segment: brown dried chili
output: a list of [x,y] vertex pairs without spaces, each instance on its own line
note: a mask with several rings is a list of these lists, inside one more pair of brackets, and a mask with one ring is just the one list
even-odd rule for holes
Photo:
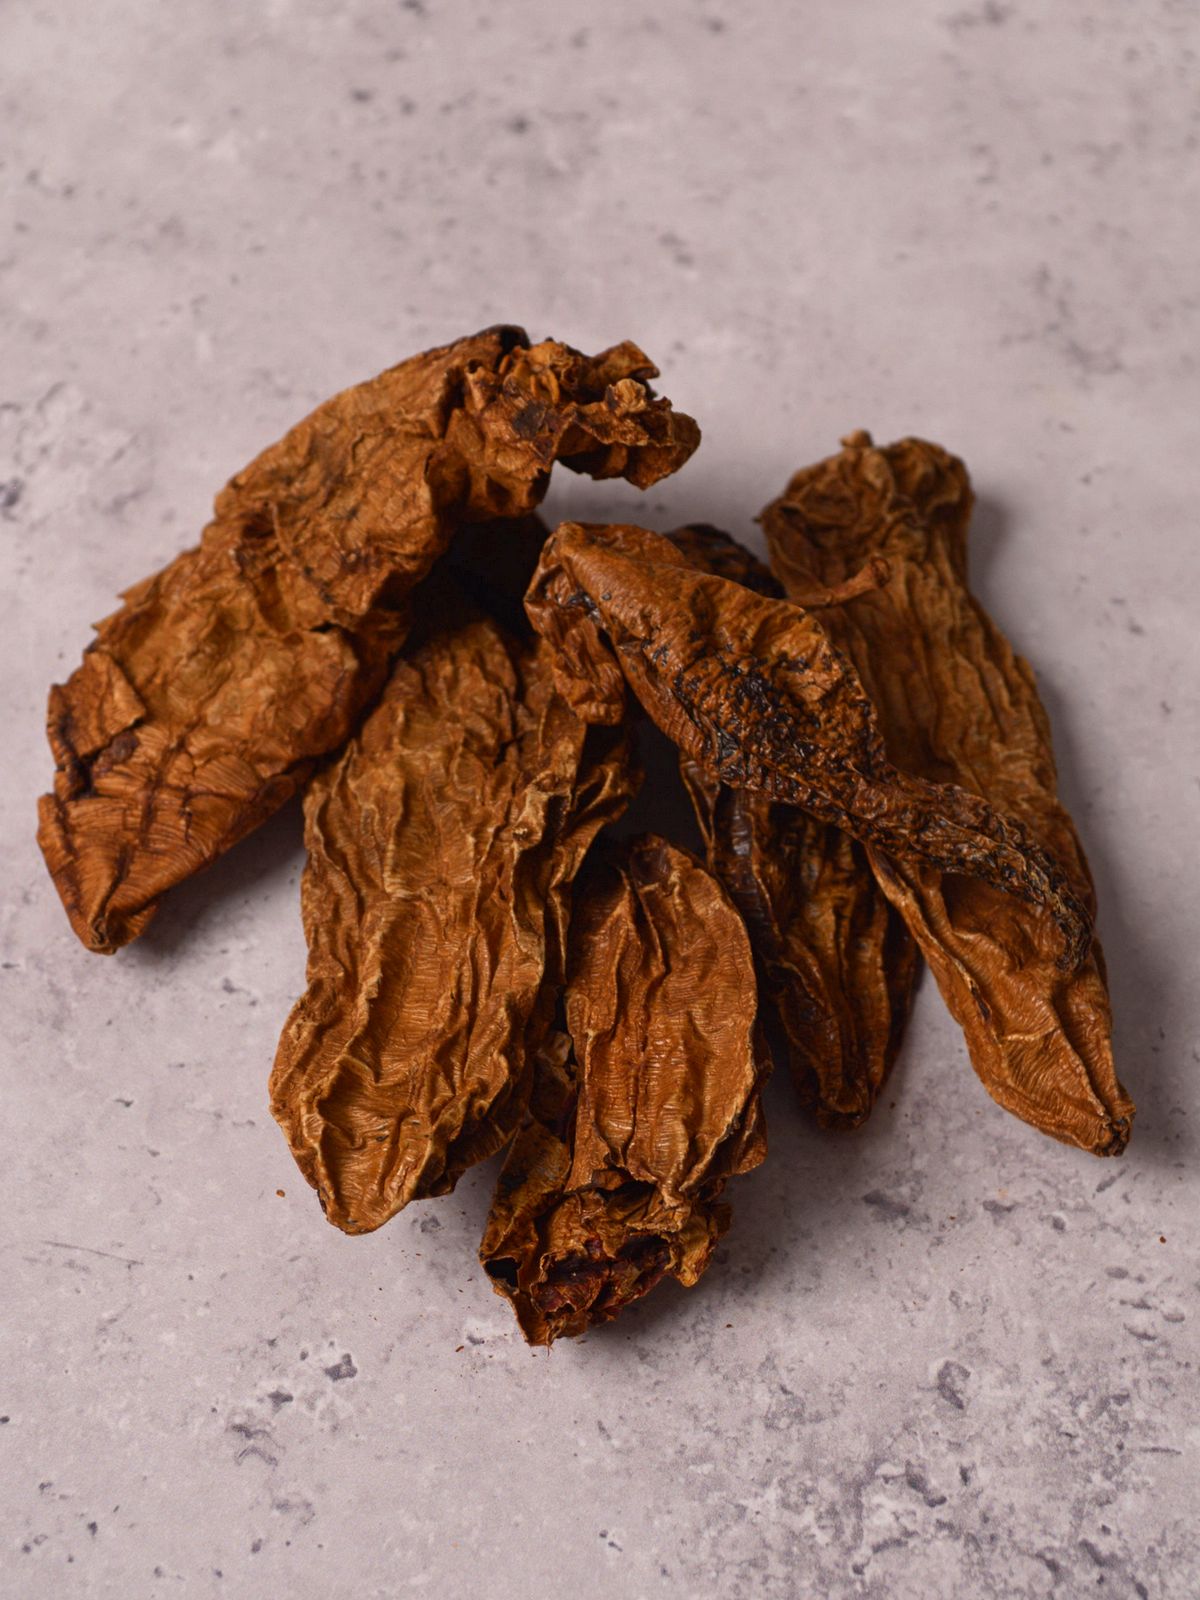
[[668,1273],[689,1287],[699,1279],[730,1219],[719,1198],[728,1178],[758,1165],[766,1151],[759,1097],[765,1063],[756,1042],[754,966],[743,924],[718,883],[688,854],[650,836],[611,847],[590,859],[577,887],[570,921],[565,1009],[567,1032],[548,1035],[538,1058],[530,1110],[505,1162],[479,1253],[496,1289],[510,1299],[527,1340],[540,1345],[609,1320]]
[[[800,808],[894,855],[990,882],[1017,899],[1045,907],[1057,933],[1064,971],[1084,958],[1092,935],[1089,911],[1066,872],[1021,823],[964,789],[901,772],[888,761],[873,706],[847,657],[832,646],[816,614],[689,567],[667,539],[631,525],[595,526],[567,523],[555,530],[544,550],[525,605],[535,626],[552,645],[562,691],[586,720],[615,721],[622,717],[626,680],[654,722],[710,780],[752,790]],[[862,592],[884,576],[876,570],[853,581],[848,592]]]
[[[710,780],[696,763],[682,755],[680,765],[704,837],[709,869],[720,879],[746,923],[758,965],[761,990],[777,1015],[796,1087],[824,1125],[856,1126],[866,1118],[895,1060],[909,1012],[917,965],[916,948],[901,918],[875,882],[864,847],[833,824],[822,823],[796,807]],[[777,599],[783,591],[767,567],[728,535],[703,524],[669,533],[670,542],[696,566]]]
[[48,733],[57,766],[53,792],[39,802],[39,842],[74,929],[89,950],[111,952],[143,931],[162,893],[209,862],[266,818],[307,778],[318,758],[345,743],[363,708],[379,690],[407,628],[405,602],[464,521],[524,516],[542,499],[555,460],[596,477],[621,476],[643,488],[680,466],[699,442],[697,426],[647,387],[656,370],[632,343],[589,358],[553,340],[531,347],[520,329],[498,327],[414,358],[326,402],[231,481],[220,494],[200,545],[125,593],[123,607],[100,624],[78,670],[50,694]]
[[464,598],[441,573],[430,582],[431,627],[398,661],[382,699],[339,760],[314,777],[305,796],[307,863],[302,886],[302,913],[309,943],[308,988],[285,1025],[271,1079],[272,1109],[332,1223],[352,1234],[375,1229],[413,1199],[449,1191],[466,1167],[499,1149],[520,1118],[528,1096],[532,1055],[551,1016],[541,1000],[543,982],[561,983],[569,886],[596,831],[626,805],[632,781],[622,729],[588,729],[556,693],[545,644],[518,641]]
[[[973,497],[964,465],[937,446],[912,438],[878,450],[865,432],[848,437],[840,454],[798,473],[762,516],[776,570],[790,593],[838,583],[868,559],[883,556],[892,572],[890,582],[823,617],[832,639],[850,657],[874,702],[890,760],[912,778],[959,785],[1021,821],[1030,836],[1060,863],[1074,899],[1094,914],[1094,891],[1085,856],[1070,818],[1058,802],[1050,731],[1031,670],[999,631],[967,586],[966,533]],[[943,871],[881,843],[870,855],[880,883],[911,929],[968,1044],[973,1064],[987,1090],[1002,1106],[1056,1138],[1098,1154],[1119,1154],[1128,1138],[1135,1108],[1117,1078],[1111,1050],[1111,1017],[1100,947],[1095,941],[1077,966],[1064,969],[1053,905],[1025,904],[986,878]]]

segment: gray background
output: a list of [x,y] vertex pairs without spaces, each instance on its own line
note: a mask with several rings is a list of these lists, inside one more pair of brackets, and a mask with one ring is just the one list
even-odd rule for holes
[[[1198,200],[1197,8],[1188,0],[908,0],[667,4],[280,0],[8,2],[0,19],[3,348],[0,419],[3,696],[3,1356],[0,1365],[0,1589],[17,1596],[608,1597],[1172,1596],[1197,1594],[1197,821]],[[1048,1142],[991,1105],[927,980],[892,1092],[859,1136],[820,1136],[773,1086],[769,1163],[739,1185],[729,1246],[697,1291],[662,1290],[604,1333],[533,1356],[473,1262],[488,1176],[357,1241],[328,1228],[266,1111],[265,1080],[281,1021],[303,980],[296,807],[166,904],[148,937],[112,960],[75,944],[33,846],[33,800],[51,775],[41,727],[46,684],[67,672],[116,592],[195,539],[216,486],[320,398],[420,348],[500,318],[591,348],[631,336],[662,365],[666,392],[701,419],[707,440],[689,468],[649,496],[562,481],[552,511],[720,521],[746,536],[761,503],[851,428],[929,434],[966,456],[982,496],[972,560],[980,592],[1040,671],[1071,803],[1095,860],[1117,1009],[1119,1063],[1141,1110],[1129,1155],[1107,1165]]]

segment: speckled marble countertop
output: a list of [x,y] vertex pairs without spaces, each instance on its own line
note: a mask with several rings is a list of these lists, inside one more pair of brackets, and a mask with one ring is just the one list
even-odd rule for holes
[[[0,1589],[7,1595],[341,1597],[578,1595],[759,1600],[1083,1595],[1193,1598],[1200,1590],[1197,1246],[1199,681],[1199,13],[1187,0],[953,0],[700,3],[255,0],[245,5],[29,0],[0,16],[3,350],[0,397],[3,894],[3,1358],[0,1364]],[[927,979],[891,1095],[859,1136],[819,1136],[773,1087],[769,1163],[739,1185],[728,1248],[696,1292],[662,1290],[608,1332],[532,1356],[474,1264],[487,1175],[357,1241],[327,1227],[265,1108],[265,1074],[302,970],[295,807],[167,904],[147,938],[110,961],[75,945],[33,845],[33,800],[50,776],[41,727],[46,684],[65,673],[115,593],[194,539],[216,486],[321,397],[418,348],[502,318],[590,347],[633,336],[662,364],[665,388],[707,431],[697,459],[637,509],[660,526],[702,517],[741,532],[794,466],[828,452],[851,427],[932,435],[966,456],[981,492],[973,570],[989,606],[1038,668],[1058,738],[1064,788],[1093,854],[1117,1007],[1119,1062],[1141,1112],[1128,1156],[1108,1165],[1042,1140],[987,1100]],[[569,481],[553,490],[552,511],[630,511],[635,495]]]

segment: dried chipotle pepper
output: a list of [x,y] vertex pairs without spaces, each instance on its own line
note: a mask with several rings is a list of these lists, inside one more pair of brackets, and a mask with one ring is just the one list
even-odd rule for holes
[[479,1253],[496,1289],[510,1299],[527,1340],[540,1345],[611,1319],[668,1273],[690,1286],[698,1280],[730,1218],[719,1198],[728,1178],[759,1164],[766,1150],[759,1099],[764,1060],[756,1043],[754,973],[745,929],[718,883],[686,853],[648,835],[613,847],[590,861],[577,888],[570,922],[565,1007],[567,1034],[549,1035],[538,1059],[529,1113],[507,1157]]
[[497,327],[412,359],[326,402],[222,489],[200,545],[125,593],[123,607],[101,623],[79,669],[49,695],[48,734],[57,765],[53,791],[39,805],[39,842],[76,934],[90,950],[110,953],[143,931],[162,893],[209,862],[266,818],[307,778],[318,758],[341,745],[381,683],[407,628],[405,601],[443,551],[460,521],[522,516],[541,500],[554,460],[597,477],[622,476],[643,488],[681,465],[698,442],[698,428],[648,389],[654,366],[630,343],[589,358],[551,340],[531,347],[520,329]]
[[[792,804],[883,850],[994,884],[1013,897],[1044,907],[1057,933],[1061,966],[1070,971],[1086,954],[1092,933],[1088,905],[1061,866],[1020,821],[998,811],[973,792],[899,771],[887,758],[874,709],[846,656],[832,647],[817,615],[710,574],[695,571],[664,537],[630,525],[593,526],[567,522],[554,531],[543,553],[525,604],[535,627],[553,644],[561,690],[587,720],[615,721],[623,717],[626,681],[652,719],[709,778]],[[868,590],[881,574],[855,575],[845,593]]]
[[[1059,863],[1076,899],[1093,915],[1094,893],[1087,861],[1071,820],[1058,801],[1050,731],[1031,669],[997,629],[967,585],[966,535],[973,499],[964,464],[934,445],[912,438],[880,450],[862,432],[847,439],[842,453],[794,475],[785,493],[762,513],[774,566],[789,592],[840,581],[868,559],[883,556],[893,574],[889,583],[824,617],[830,635],[855,665],[876,706],[889,759],[913,778],[960,785],[1019,821]],[[998,884],[946,871],[883,847],[870,852],[880,884],[908,923],[968,1044],[972,1062],[989,1093],[1008,1110],[1064,1142],[1101,1154],[1119,1153],[1127,1141],[1135,1108],[1117,1078],[1111,1050],[1111,1017],[1099,944],[1093,942],[1081,964],[1063,969],[1058,931],[1048,908],[1019,902]]]
[[444,573],[431,581],[429,634],[398,661],[380,703],[341,757],[312,780],[305,797],[307,863],[302,884],[302,912],[309,944],[308,987],[284,1027],[271,1080],[272,1110],[332,1223],[352,1234],[373,1230],[413,1199],[449,1191],[465,1168],[501,1147],[525,1109],[532,1053],[550,1016],[539,1005],[544,978],[560,982],[569,885],[596,830],[625,807],[632,780],[622,730],[587,728],[556,693],[544,643],[518,641],[460,595]]
[[[916,973],[916,948],[903,922],[875,881],[864,847],[836,826],[818,821],[797,807],[711,780],[695,762],[681,755],[680,766],[705,842],[709,869],[719,878],[745,921],[758,964],[760,984],[780,1023],[793,1079],[824,1125],[857,1126],[868,1114],[896,1058],[909,1010]],[[703,524],[669,533],[670,542],[695,566],[777,599],[783,591],[767,567],[728,535]]]

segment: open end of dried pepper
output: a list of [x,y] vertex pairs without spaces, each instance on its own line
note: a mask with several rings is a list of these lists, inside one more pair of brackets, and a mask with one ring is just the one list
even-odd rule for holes
[[675,1253],[671,1239],[659,1235],[643,1234],[628,1239],[609,1253],[598,1234],[585,1238],[582,1251],[556,1259],[551,1255],[542,1262],[540,1277],[528,1287],[526,1295],[519,1295],[519,1263],[512,1257],[485,1262],[485,1269],[501,1293],[512,1299],[522,1329],[531,1343],[550,1343],[554,1338],[576,1336],[617,1316],[624,1307],[652,1290],[671,1269]]

